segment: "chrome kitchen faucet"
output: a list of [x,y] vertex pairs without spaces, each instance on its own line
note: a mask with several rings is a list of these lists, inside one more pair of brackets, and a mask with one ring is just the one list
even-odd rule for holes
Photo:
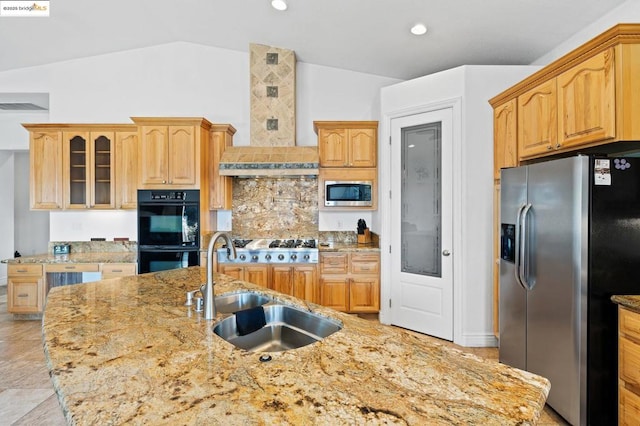
[[236,258],[236,251],[231,237],[226,233],[220,232],[216,232],[212,237],[209,243],[207,253],[206,270],[207,280],[203,290],[204,308],[204,319],[207,320],[214,319],[216,315],[216,309],[214,297],[214,286],[215,284],[213,278],[213,255],[215,243],[219,238],[223,238],[229,251],[229,256],[232,260]]

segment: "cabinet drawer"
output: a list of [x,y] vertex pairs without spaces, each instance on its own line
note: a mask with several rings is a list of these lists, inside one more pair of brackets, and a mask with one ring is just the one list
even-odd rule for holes
[[353,253],[351,256],[351,269],[352,273],[357,274],[378,274],[380,268],[379,255],[370,253]]
[[627,336],[640,342],[640,314],[635,313],[627,310],[623,308],[619,309],[619,329],[621,333]]
[[102,277],[106,279],[106,278],[126,276],[135,275],[137,270],[137,264],[133,263],[110,263],[106,264],[102,264]]
[[619,359],[620,363],[619,367],[620,373],[620,378],[626,382],[635,386],[640,387],[640,344],[635,343],[625,337],[621,336],[619,343],[620,344],[619,351]]
[[43,272],[43,264],[8,264],[8,276],[42,276]]
[[45,269],[47,273],[52,272],[98,272],[100,269],[100,265],[91,263],[78,263],[74,264],[70,263],[64,263],[60,264],[48,264]]
[[623,387],[619,387],[619,425],[638,425],[638,419],[640,419],[640,396]]
[[321,273],[328,274],[344,274],[348,272],[348,253],[323,253],[320,257],[320,269]]

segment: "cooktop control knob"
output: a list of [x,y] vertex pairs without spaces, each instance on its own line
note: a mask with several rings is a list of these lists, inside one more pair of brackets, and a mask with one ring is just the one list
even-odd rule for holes
[[310,259],[310,255],[308,254],[306,254],[303,256],[304,260],[308,260]]
[[273,257],[269,254],[266,254],[265,257],[266,260],[269,260]]
[[252,260],[257,261],[258,259],[258,255],[253,255],[252,258]]
[[292,254],[291,257],[292,260],[296,260],[297,259],[297,255],[296,254]]
[[279,254],[278,257],[279,260],[283,260],[284,259],[284,255],[283,254]]
[[241,261],[242,260],[244,261],[246,259],[246,255],[245,254],[241,254],[239,257]]

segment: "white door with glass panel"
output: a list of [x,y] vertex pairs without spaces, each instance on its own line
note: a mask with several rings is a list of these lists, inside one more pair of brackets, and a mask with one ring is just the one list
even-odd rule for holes
[[453,260],[455,254],[452,247],[453,220],[452,201],[453,176],[452,169],[453,159],[452,108],[391,119],[391,281],[391,324],[448,340],[453,340]]

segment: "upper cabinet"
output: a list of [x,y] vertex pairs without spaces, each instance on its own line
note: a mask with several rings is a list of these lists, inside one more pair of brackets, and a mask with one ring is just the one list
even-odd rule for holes
[[63,171],[64,209],[91,208],[102,208],[111,209],[115,207],[114,192],[115,160],[115,132],[95,129],[91,130],[80,129],[76,130],[69,130],[63,131]]
[[518,155],[522,158],[540,154],[544,154],[548,151],[559,148],[557,141],[557,100],[556,83],[555,79],[537,86],[517,98],[518,108],[517,112],[518,122]]
[[226,124],[213,124],[211,128],[211,136],[209,160],[206,166],[210,172],[209,183],[209,207],[212,211],[220,209],[231,210],[232,206],[232,186],[233,178],[229,176],[221,176],[219,172],[219,164],[223,153],[227,147],[231,147],[236,130],[233,126]]
[[615,124],[615,67],[614,48],[609,48],[565,72],[559,75],[557,79],[558,103],[558,143],[560,147],[566,147],[577,146],[589,141],[606,141],[614,138],[616,133]]
[[211,123],[202,118],[131,118],[139,127],[139,187],[143,189],[173,188],[182,189],[198,189],[200,185],[200,170],[201,148],[206,149],[209,141],[209,134]]
[[63,170],[62,159],[62,132],[45,126],[41,127],[34,125],[23,125],[30,133],[30,205],[32,209],[54,210],[61,209],[63,204],[62,187]]
[[[523,161],[556,154],[564,154],[618,141],[640,141],[640,122],[636,119],[640,113],[640,81],[637,77],[640,73],[640,24],[619,24],[550,64],[489,101],[494,108],[495,178],[499,178],[499,167],[512,167]],[[517,125],[517,162],[512,162],[505,148],[509,147],[507,134],[510,130],[509,104],[517,99],[516,121]]]
[[504,104],[496,107],[494,110],[494,179],[500,179],[500,169],[506,167],[512,167],[516,166],[518,161],[517,154],[517,99],[512,99]]
[[116,187],[115,191],[116,203],[116,208],[121,209],[137,209],[138,163],[138,133],[136,128],[132,130],[126,131],[117,131],[115,135],[116,139]]
[[320,161],[320,167],[336,167],[343,168],[347,167],[368,168],[377,167],[377,121],[314,121],[314,129],[318,137],[318,145]]
[[[117,201],[119,183],[116,171],[117,158],[116,139],[121,132],[133,132],[137,135],[135,125],[108,124],[25,124],[24,126],[30,133],[30,178],[31,208],[47,210],[64,209],[86,209],[90,208],[103,209],[121,208]],[[137,166],[126,170],[128,174],[135,173]],[[133,203],[123,208],[135,208],[135,197]]]

